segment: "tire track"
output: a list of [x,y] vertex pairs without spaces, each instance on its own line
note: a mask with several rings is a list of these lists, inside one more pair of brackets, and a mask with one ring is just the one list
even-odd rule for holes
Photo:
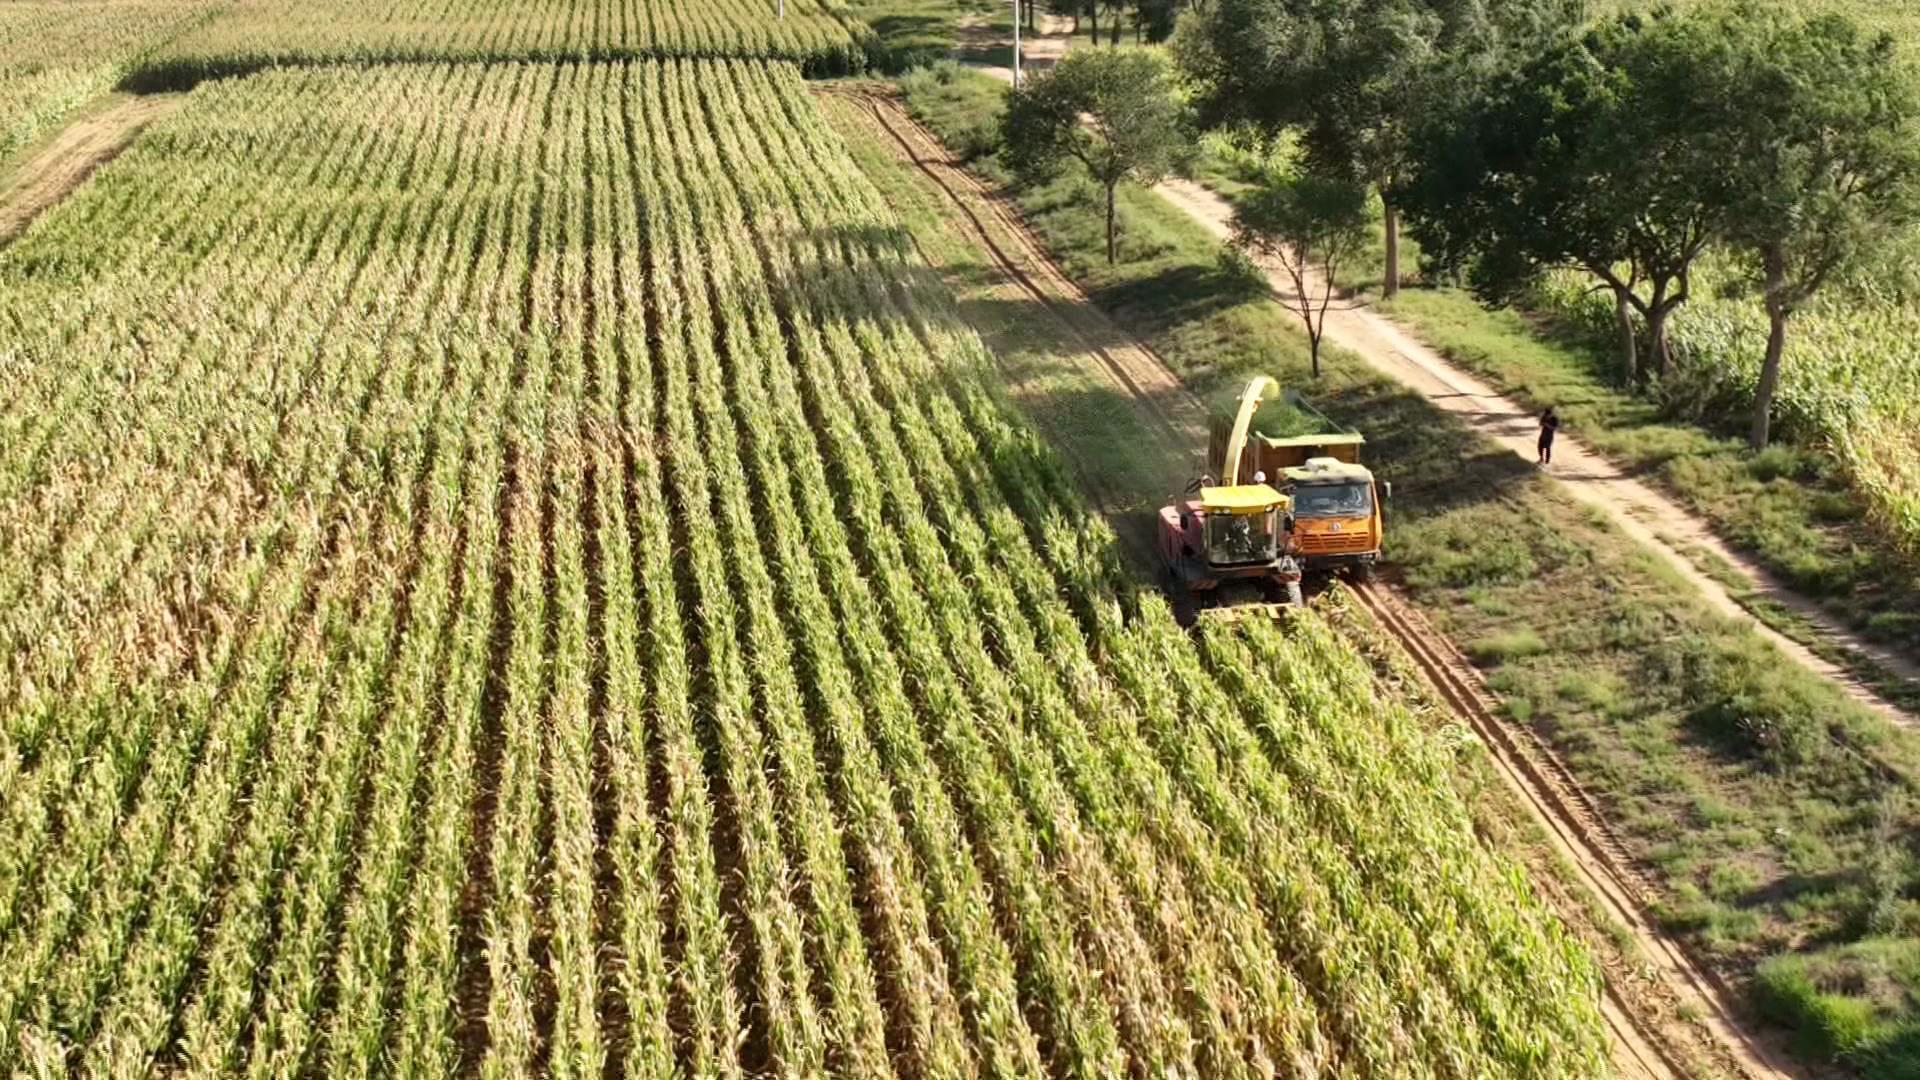
[[[939,188],[963,214],[971,231],[997,268],[1021,290],[1061,320],[1086,352],[1098,358],[1105,372],[1144,407],[1159,436],[1182,455],[1206,441],[1205,406],[1173,374],[1165,360],[1143,343],[1127,339],[1123,331],[1084,309],[1090,302],[1038,247],[1010,207],[975,176],[953,163],[937,139],[907,116],[897,101],[876,91],[829,87],[823,91],[851,98],[868,110],[878,125],[896,142],[904,156]],[[1010,254],[975,206],[980,206],[1019,251]]]
[[183,94],[155,94],[129,98],[74,123],[18,166],[0,199],[0,247],[18,237],[37,216],[54,206],[130,145],[134,138],[149,124],[177,109],[186,100]]
[[[1679,945],[1652,923],[1646,900],[1653,892],[1593,801],[1559,759],[1532,732],[1502,721],[1478,673],[1449,640],[1434,631],[1420,614],[1381,585],[1356,583],[1351,590],[1364,608],[1402,645],[1449,708],[1469,723],[1487,747],[1499,773],[1530,808],[1551,841],[1610,917],[1629,929],[1642,956],[1683,1003],[1695,1006],[1722,1065],[1737,1075],[1761,1079],[1793,1076],[1776,1054],[1748,1033],[1730,1005],[1734,992],[1720,977],[1694,964]],[[1628,1075],[1685,1076],[1691,1071],[1665,1047],[1666,1038],[1626,1000],[1610,979],[1602,1007],[1615,1038],[1616,1054]]]

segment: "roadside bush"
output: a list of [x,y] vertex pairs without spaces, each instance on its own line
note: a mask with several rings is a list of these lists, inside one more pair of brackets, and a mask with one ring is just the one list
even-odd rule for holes
[[1484,665],[1500,664],[1511,660],[1543,654],[1547,651],[1547,644],[1538,634],[1529,629],[1519,629],[1482,638],[1469,644],[1466,651],[1476,663]]
[[1219,256],[1219,269],[1224,278],[1233,286],[1232,295],[1250,297],[1265,295],[1271,287],[1265,271],[1244,248],[1233,244],[1222,244]]
[[1911,990],[1920,962],[1912,941],[1871,939],[1810,956],[1784,956],[1761,964],[1755,978],[1755,1001],[1764,1016],[1795,1029],[1800,1050],[1808,1055],[1859,1066],[1866,1075],[1884,1077],[1920,1075],[1920,1030],[1898,1019],[1900,999]]
[[1769,650],[1753,645],[1724,641],[1681,652],[1680,674],[1688,688],[1686,699],[1696,703],[1689,718],[1707,733],[1746,749],[1772,768],[1792,768],[1809,764],[1829,745],[1821,708],[1803,680],[1792,678]]
[[917,68],[900,77],[899,84],[916,118],[924,122],[932,122],[925,110],[930,107],[953,113],[936,123],[943,143],[961,161],[969,162],[994,155],[999,146],[999,109],[969,108],[957,111],[942,107],[982,96],[980,83],[965,78],[965,69],[955,60],[944,59]]

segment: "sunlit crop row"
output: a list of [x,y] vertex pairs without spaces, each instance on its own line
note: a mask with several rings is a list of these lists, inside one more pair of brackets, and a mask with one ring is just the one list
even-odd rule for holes
[[289,0],[234,0],[196,31],[183,36],[140,64],[139,82],[159,87],[189,84],[203,78],[282,64],[340,62],[625,60],[660,57],[716,57],[790,60],[815,73],[842,73],[859,68],[864,29],[839,0],[784,0],[753,0],[456,0],[452,4],[409,0],[333,0],[324,4]]
[[8,398],[0,416],[0,985],[0,1069],[211,1075],[531,1075],[1585,1076],[1604,1070],[1595,969],[1507,861],[1482,846],[1450,782],[1446,753],[1375,688],[1369,667],[1317,617],[1192,635],[1116,561],[1112,537],[987,382],[991,359],[819,114],[795,67],[747,62],[301,68],[208,85],[0,257]]

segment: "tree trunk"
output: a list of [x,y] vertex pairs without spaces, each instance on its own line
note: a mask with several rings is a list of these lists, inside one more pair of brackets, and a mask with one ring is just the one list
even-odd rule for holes
[[1387,299],[1395,298],[1400,290],[1399,219],[1397,208],[1386,196],[1383,190],[1382,198],[1385,239],[1385,260],[1383,282],[1383,296]]
[[1770,440],[1770,411],[1778,386],[1788,320],[1791,312],[1783,297],[1786,284],[1784,260],[1778,252],[1769,251],[1763,258],[1765,270],[1765,298],[1770,324],[1769,338],[1754,401],[1750,445],[1755,452],[1765,449]]
[[1616,319],[1626,385],[1631,388],[1639,384],[1641,376],[1639,368],[1637,342],[1632,320],[1632,310],[1629,290],[1617,286],[1614,290],[1616,301]]
[[1751,448],[1755,451],[1764,450],[1770,442],[1770,410],[1778,385],[1789,312],[1777,303],[1769,303],[1770,332],[1759,382],[1756,388],[1750,443]]
[[1310,332],[1310,352],[1312,377],[1317,381],[1321,375],[1321,361],[1320,357],[1321,333],[1315,332]]
[[1109,33],[1109,46],[1117,48],[1120,41],[1122,29],[1122,11],[1117,8],[1110,12],[1111,18],[1111,25]]
[[1092,0],[1087,9],[1091,22],[1091,40],[1094,45],[1098,45],[1100,34],[1099,11],[1099,0]]
[[1672,308],[1663,304],[1657,304],[1650,308],[1647,318],[1648,326],[1649,355],[1655,374],[1663,378],[1668,374],[1670,358],[1667,325]]
[[1110,266],[1117,262],[1117,253],[1115,215],[1115,184],[1108,184],[1106,188],[1106,237],[1107,255]]

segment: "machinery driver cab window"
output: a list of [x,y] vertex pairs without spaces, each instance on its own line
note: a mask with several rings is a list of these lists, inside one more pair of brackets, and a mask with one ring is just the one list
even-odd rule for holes
[[1271,510],[1258,514],[1225,514],[1209,515],[1206,522],[1207,559],[1216,565],[1267,562],[1278,557],[1277,513]]
[[1363,483],[1342,483],[1338,484],[1299,484],[1293,492],[1295,515],[1303,517],[1357,517],[1369,515],[1372,509],[1371,493],[1368,485]]

